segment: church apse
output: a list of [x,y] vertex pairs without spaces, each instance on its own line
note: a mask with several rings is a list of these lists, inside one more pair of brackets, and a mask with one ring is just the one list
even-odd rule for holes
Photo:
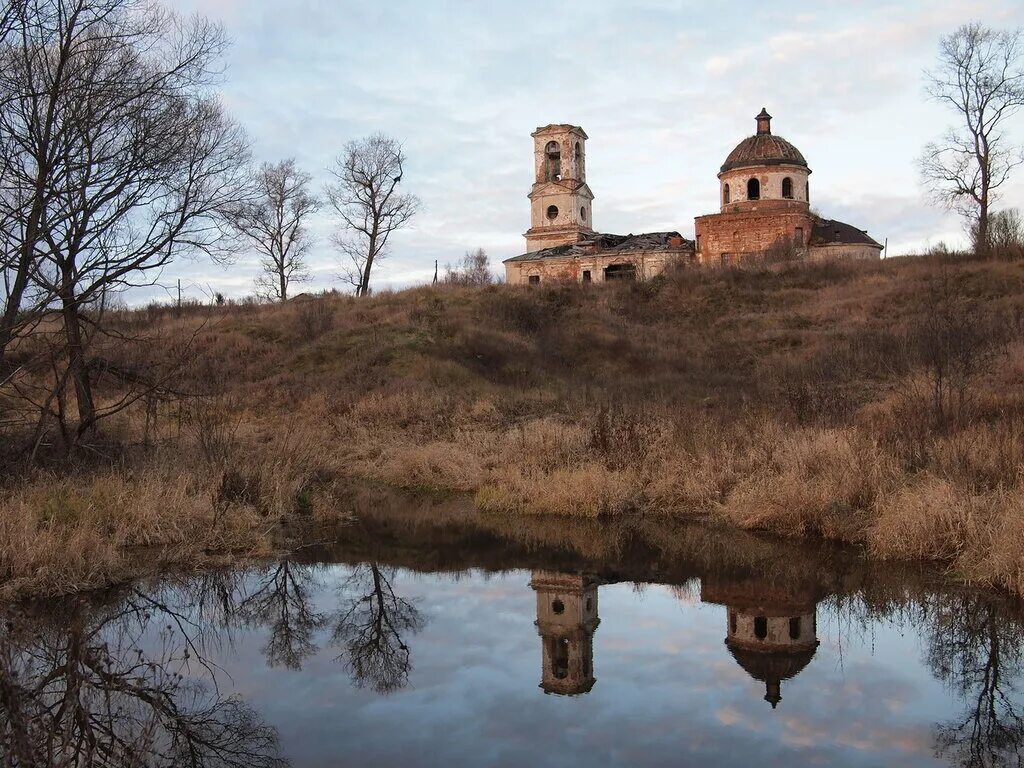
[[537,606],[536,628],[541,639],[542,661],[541,687],[547,694],[574,695],[590,692],[596,682],[593,665],[593,637],[599,623],[598,612],[598,579],[584,574],[569,574],[538,570],[533,572],[530,586],[536,592]]

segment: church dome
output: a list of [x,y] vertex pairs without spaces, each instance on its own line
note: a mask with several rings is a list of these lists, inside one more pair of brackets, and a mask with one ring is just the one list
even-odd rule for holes
[[722,173],[739,168],[786,164],[807,167],[807,162],[801,153],[793,144],[781,137],[772,134],[770,130],[771,117],[763,107],[761,113],[756,116],[757,126],[757,133],[741,141],[730,153],[721,167]]
[[790,679],[798,675],[811,661],[815,655],[816,647],[808,647],[790,650],[776,649],[772,651],[761,651],[744,648],[729,644],[729,651],[736,661],[753,679],[763,682],[772,680],[781,681]]

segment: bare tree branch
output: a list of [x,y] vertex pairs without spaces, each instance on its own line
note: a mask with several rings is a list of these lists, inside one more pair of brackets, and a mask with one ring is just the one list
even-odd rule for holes
[[357,297],[369,294],[371,271],[376,261],[385,257],[390,235],[406,225],[420,208],[420,201],[415,195],[397,192],[397,188],[403,178],[405,157],[401,144],[388,136],[378,133],[362,140],[349,142],[331,170],[336,181],[326,186],[327,198],[341,221],[334,243],[346,258],[345,277],[354,286]]
[[966,219],[975,236],[975,250],[984,256],[989,250],[989,214],[998,190],[1024,161],[1022,148],[1009,144],[1003,129],[1007,120],[1024,106],[1024,69],[1021,64],[1022,51],[1021,30],[997,31],[975,22],[961,27],[941,41],[938,65],[926,74],[926,91],[932,99],[947,106],[956,114],[957,124],[947,130],[942,139],[928,144],[919,159],[921,177],[935,203],[958,213]]
[[275,164],[264,163],[253,178],[254,196],[251,201],[245,201],[229,214],[233,226],[254,245],[261,257],[261,275],[256,279],[257,291],[261,296],[287,301],[291,284],[308,281],[309,277],[305,256],[313,243],[306,225],[309,217],[320,209],[321,202],[308,191],[311,176],[297,168],[294,159],[288,159]]

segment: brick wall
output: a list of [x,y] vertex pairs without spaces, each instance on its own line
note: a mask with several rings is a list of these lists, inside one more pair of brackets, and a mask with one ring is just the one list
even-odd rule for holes
[[604,282],[604,268],[614,264],[634,264],[638,280],[649,279],[664,271],[669,264],[678,261],[685,263],[693,262],[694,256],[692,251],[657,251],[610,255],[586,255],[511,262],[505,264],[506,282],[510,284],[527,284],[531,275],[540,278],[540,282],[584,282],[584,272],[590,272],[589,282]]
[[782,238],[795,238],[802,229],[802,243],[806,244],[810,236],[812,220],[808,213],[800,211],[766,211],[762,213],[749,212],[732,214],[728,213],[706,215],[695,219],[698,255],[701,263],[715,266],[723,264],[723,255],[728,255],[730,264],[739,263],[745,255],[761,254]]

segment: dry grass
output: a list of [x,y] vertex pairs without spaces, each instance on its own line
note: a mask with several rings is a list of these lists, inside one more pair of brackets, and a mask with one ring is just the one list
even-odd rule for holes
[[[404,488],[472,494],[479,511],[498,514],[696,518],[792,536],[816,536],[864,545],[879,558],[942,560],[966,579],[1024,592],[1020,553],[1024,528],[1024,265],[1019,263],[910,259],[871,264],[792,266],[766,271],[685,272],[644,285],[457,288],[422,288],[360,300],[331,296],[279,306],[197,307],[178,313],[155,309],[122,313],[116,322],[170,339],[193,338],[196,361],[175,378],[174,387],[203,397],[159,404],[149,447],[141,445],[144,420],[136,409],[106,426],[108,459],[70,465],[53,458],[45,471],[11,465],[10,479],[1,489],[0,570],[8,580],[36,581],[50,590],[101,583],[120,571],[134,547],[157,545],[181,562],[275,547],[281,529],[297,517],[328,518],[347,513],[345,498],[335,502],[335,486],[355,479]],[[936,348],[952,350],[964,384],[944,390],[944,411],[936,416],[930,404],[929,362]],[[965,318],[981,317],[987,334],[931,335],[923,353],[920,329],[929,325],[938,279],[951,301],[939,319],[956,330]],[[111,344],[105,359],[140,362],[160,353]],[[4,436],[16,455],[25,437],[13,431]],[[30,344],[18,353],[31,361]]]

